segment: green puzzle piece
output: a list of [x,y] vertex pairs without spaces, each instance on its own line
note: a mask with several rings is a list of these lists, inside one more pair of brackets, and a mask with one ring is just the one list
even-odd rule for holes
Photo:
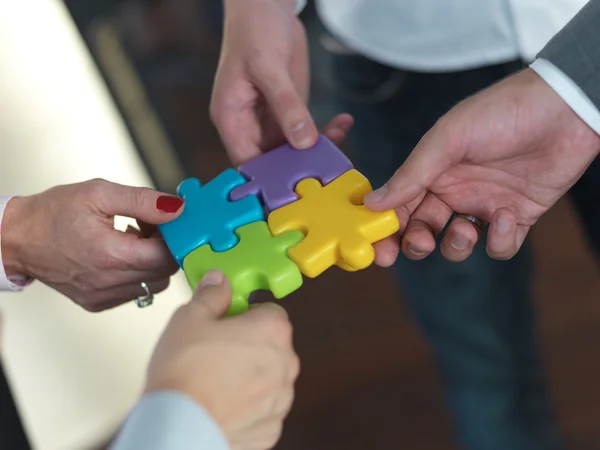
[[288,248],[297,244],[304,238],[303,232],[291,231],[276,237],[272,236],[266,221],[258,221],[239,228],[235,232],[240,240],[236,246],[225,252],[214,252],[208,244],[200,247],[188,254],[183,263],[183,268],[190,287],[194,290],[208,270],[215,269],[221,270],[227,277],[232,287],[232,303],[228,315],[234,315],[248,311],[248,298],[251,293],[257,290],[270,290],[277,299],[283,298],[297,289],[302,285],[303,279],[300,270],[287,256]]

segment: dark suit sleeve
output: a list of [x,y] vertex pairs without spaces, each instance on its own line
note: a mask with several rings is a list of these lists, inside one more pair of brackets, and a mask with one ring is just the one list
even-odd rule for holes
[[538,58],[547,60],[559,69],[579,86],[585,93],[598,109],[600,109],[600,0],[590,0],[574,18],[553,38],[539,54]]

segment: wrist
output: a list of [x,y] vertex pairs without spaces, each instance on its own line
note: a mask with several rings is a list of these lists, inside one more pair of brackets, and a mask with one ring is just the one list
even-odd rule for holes
[[2,262],[6,276],[10,277],[19,276],[28,276],[25,264],[23,260],[23,250],[25,233],[23,231],[23,214],[24,206],[27,201],[26,197],[13,197],[6,204],[0,227],[0,241],[2,258]]

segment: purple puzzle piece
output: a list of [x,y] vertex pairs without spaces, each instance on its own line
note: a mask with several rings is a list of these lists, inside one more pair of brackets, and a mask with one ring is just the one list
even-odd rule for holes
[[324,186],[354,167],[351,162],[327,137],[320,136],[316,144],[309,149],[299,150],[295,149],[289,145],[284,145],[256,158],[241,166],[239,170],[249,181],[245,184],[236,187],[231,193],[231,201],[237,201],[249,195],[257,195],[262,201],[269,213],[299,199],[295,191],[296,186],[302,179],[311,178],[319,180]]

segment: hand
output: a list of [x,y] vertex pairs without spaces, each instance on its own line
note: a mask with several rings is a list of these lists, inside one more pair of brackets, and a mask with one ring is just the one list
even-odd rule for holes
[[284,310],[275,304],[263,304],[252,307],[248,313],[231,318],[224,318],[231,303],[231,292],[229,284],[220,271],[210,271],[204,278],[190,302],[177,311],[159,341],[149,366],[146,392],[176,390],[188,395],[207,410],[220,426],[234,450],[259,450],[272,448],[280,438],[283,422],[291,407],[294,395],[294,384],[299,372],[299,361],[292,347],[292,328]]
[[[375,211],[395,208],[403,226],[402,250],[410,259],[423,259],[435,249],[435,237],[440,234],[454,212],[473,215],[489,223],[487,251],[492,258],[507,259],[515,255],[524,241],[531,227],[581,176],[600,150],[600,139],[538,75],[529,68],[464,101],[453,109],[426,134],[407,160],[382,189],[365,198],[366,206]],[[463,261],[470,255],[481,234],[472,223],[462,218],[454,218],[442,239],[441,249],[446,258],[452,261]],[[398,240],[389,239],[378,244],[378,263],[389,266],[395,260],[399,247]]]
[[[288,142],[296,148],[303,149],[314,145],[318,138],[317,129],[306,106],[309,90],[309,70],[306,35],[302,24],[294,13],[293,0],[227,0],[225,4],[226,15],[221,55],[214,86],[210,109],[213,122],[218,130],[233,164],[238,166],[260,155],[262,151],[269,150]],[[321,132],[338,145],[353,125],[352,116],[344,114],[334,118]]]
[[[7,205],[2,223],[2,254],[7,275],[26,275],[39,280],[62,293],[87,310],[95,312],[110,308],[144,295],[140,282],[146,282],[152,293],[158,293],[168,286],[170,276],[177,271],[178,267],[154,225],[176,219],[184,202],[177,197],[167,196],[150,189],[124,186],[101,180],[93,180],[87,182],[56,187],[37,195],[13,198]],[[125,233],[114,229],[114,215],[130,217],[138,220],[141,230],[130,229]]]

